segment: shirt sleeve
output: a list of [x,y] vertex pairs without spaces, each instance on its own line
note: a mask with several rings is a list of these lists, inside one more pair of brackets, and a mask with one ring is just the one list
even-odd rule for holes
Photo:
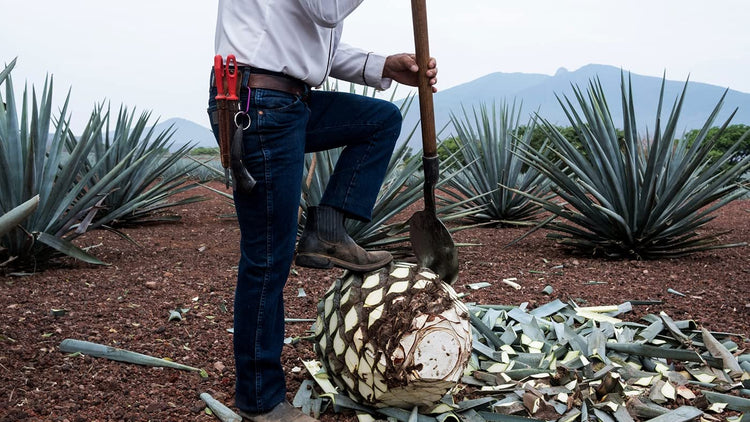
[[390,87],[392,79],[382,77],[386,57],[341,43],[340,42],[334,56],[330,75],[335,78],[384,90]]
[[333,28],[339,24],[361,4],[365,0],[299,0],[302,6],[311,18],[317,25],[329,28]]

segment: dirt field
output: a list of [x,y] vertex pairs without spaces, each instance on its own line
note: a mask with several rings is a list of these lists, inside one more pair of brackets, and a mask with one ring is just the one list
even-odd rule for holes
[[[179,223],[125,230],[140,248],[106,231],[90,233],[76,243],[94,247],[90,252],[111,265],[98,267],[69,262],[67,266],[24,277],[3,277],[0,289],[0,421],[32,420],[67,421],[215,421],[215,417],[206,414],[199,393],[208,392],[229,406],[233,404],[234,374],[231,339],[233,292],[237,264],[239,232],[236,222],[218,217],[233,212],[232,206],[208,190],[205,194],[213,199],[177,210],[183,217]],[[750,247],[714,251],[680,259],[659,261],[606,261],[568,254],[538,232],[510,249],[502,246],[521,235],[524,230],[483,228],[458,232],[455,241],[472,245],[460,248],[460,275],[455,290],[470,293],[464,300],[477,303],[539,306],[557,298],[589,306],[618,304],[628,300],[661,300],[660,306],[637,306],[625,318],[636,320],[643,314],[663,311],[676,320],[691,319],[711,330],[733,332],[750,339]],[[65,338],[86,340],[160,357],[207,370],[208,379],[195,373],[130,365],[86,356],[69,356],[56,349]],[[315,318],[317,300],[341,272],[293,268],[285,290],[288,318]],[[724,243],[750,242],[750,201],[737,201],[718,211],[706,232],[732,231],[720,238]],[[284,357],[290,400],[306,374],[301,361],[315,358],[311,343],[304,341],[284,348]],[[306,335],[310,322],[287,324],[288,336]],[[322,418],[327,421],[356,421],[352,413],[334,414],[329,410]],[[170,310],[189,308],[182,321],[168,321]],[[483,281],[493,286],[472,292],[465,284]],[[523,289],[515,290],[499,280],[514,276]],[[51,316],[51,309],[65,309],[63,316]],[[550,296],[541,292],[548,284],[555,290]],[[670,287],[686,296],[666,292]],[[298,298],[299,287],[307,294]],[[746,339],[740,346],[750,347]]]

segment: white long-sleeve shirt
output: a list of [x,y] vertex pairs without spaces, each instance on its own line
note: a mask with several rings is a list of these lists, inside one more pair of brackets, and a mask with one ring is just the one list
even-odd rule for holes
[[328,76],[381,89],[387,89],[391,83],[390,79],[381,77],[386,57],[340,43],[344,18],[360,5],[363,0],[219,0],[219,5],[215,41],[215,52],[225,57],[233,53],[239,63],[276,72],[280,72],[301,80],[312,86],[320,86]]

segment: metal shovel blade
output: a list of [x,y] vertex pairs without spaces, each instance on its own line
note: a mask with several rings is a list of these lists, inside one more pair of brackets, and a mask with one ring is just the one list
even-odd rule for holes
[[452,238],[449,232],[442,222],[431,212],[424,210],[413,214],[409,220],[410,228],[410,238],[412,246],[420,266],[430,269],[439,275],[444,282],[451,284],[457,280],[458,274],[458,255]]
[[458,253],[451,235],[449,231],[436,215],[434,190],[438,177],[438,157],[423,157],[423,164],[425,176],[424,189],[424,195],[425,209],[415,213],[409,218],[410,232],[410,240],[419,265],[430,269],[439,275],[442,280],[451,285],[458,278]]
[[423,150],[424,184],[424,194],[425,210],[416,212],[409,220],[411,243],[419,265],[430,269],[437,273],[443,281],[450,284],[457,280],[458,272],[458,254],[450,233],[436,215],[434,190],[438,179],[439,167],[437,152],[432,87],[429,80],[424,72],[428,69],[430,60],[425,0],[411,0],[417,65],[421,74],[418,81]]

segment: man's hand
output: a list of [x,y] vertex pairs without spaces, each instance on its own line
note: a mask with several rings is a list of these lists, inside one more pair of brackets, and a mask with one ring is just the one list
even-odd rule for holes
[[[385,65],[383,72],[383,77],[392,79],[402,84],[413,86],[418,86],[419,77],[424,77],[419,74],[419,68],[417,64],[415,54],[410,54],[402,53],[389,56],[386,58]],[[428,68],[426,74],[432,87],[433,92],[437,92],[437,88],[434,86],[437,82],[437,73],[436,60],[430,57]]]

